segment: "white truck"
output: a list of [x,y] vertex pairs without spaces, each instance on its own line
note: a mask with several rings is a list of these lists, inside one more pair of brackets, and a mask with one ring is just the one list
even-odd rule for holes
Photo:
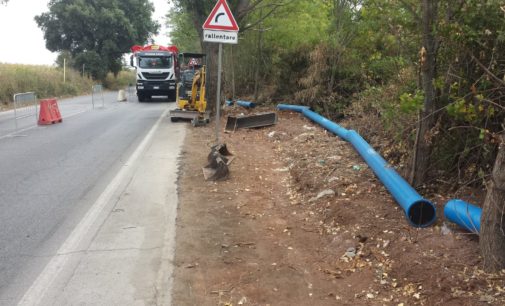
[[177,62],[178,58],[178,50],[176,46],[170,46],[168,47],[156,45],[148,45],[144,46],[133,46],[131,49],[133,53],[130,59],[130,63],[136,70],[136,89],[139,102],[144,102],[149,100],[154,96],[167,96],[170,101],[175,101],[176,97],[176,89],[179,72],[179,67]]

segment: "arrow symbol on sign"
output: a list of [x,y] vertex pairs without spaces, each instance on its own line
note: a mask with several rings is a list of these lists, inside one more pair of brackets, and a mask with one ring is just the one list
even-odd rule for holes
[[227,15],[224,13],[220,13],[218,14],[217,14],[215,18],[215,22],[218,23],[218,19],[222,16]]

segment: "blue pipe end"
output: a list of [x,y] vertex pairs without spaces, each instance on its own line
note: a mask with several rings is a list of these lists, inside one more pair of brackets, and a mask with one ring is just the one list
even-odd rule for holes
[[255,108],[257,106],[256,103],[247,101],[239,100],[236,101],[237,105],[247,108]]
[[455,223],[466,230],[475,233],[480,234],[482,209],[476,206],[459,199],[453,199],[448,202],[445,206],[444,211],[444,215],[447,220],[451,222]]
[[411,224],[415,227],[425,228],[431,226],[436,220],[436,207],[429,201],[425,199],[421,199],[412,203],[411,203],[407,210],[405,211],[407,218]]

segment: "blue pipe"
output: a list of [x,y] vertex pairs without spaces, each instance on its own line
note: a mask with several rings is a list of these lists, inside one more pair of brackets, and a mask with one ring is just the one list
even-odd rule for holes
[[303,106],[286,104],[280,104],[276,107],[280,110],[286,110],[293,111],[297,112],[302,113],[304,109],[311,109],[307,106]]
[[236,101],[237,105],[247,108],[255,108],[256,106],[256,104],[252,102],[240,100],[238,100]]
[[362,157],[389,191],[404,211],[407,219],[412,226],[419,227],[427,227],[433,224],[436,219],[436,209],[433,204],[419,195],[384,159],[354,130],[348,130],[310,110],[308,107],[292,105],[281,104],[277,106],[279,110],[290,110],[302,113],[307,117],[330,131],[338,136],[351,143],[356,150]]
[[350,131],[333,122],[318,114],[312,111],[308,108],[306,108],[302,110],[302,114],[313,121],[316,122],[328,130],[347,141],[350,141],[349,136]]
[[257,106],[256,103],[250,102],[249,101],[237,100],[235,102],[231,100],[230,100],[225,101],[225,102],[227,106],[233,106],[236,102],[236,104],[245,108],[254,108]]
[[444,211],[444,215],[446,219],[473,233],[480,233],[481,222],[482,208],[473,205],[462,200],[457,199],[453,199],[448,202],[445,206]]

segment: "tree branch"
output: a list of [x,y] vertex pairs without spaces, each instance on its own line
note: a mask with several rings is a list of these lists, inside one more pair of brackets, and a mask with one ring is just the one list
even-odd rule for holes
[[398,0],[407,11],[411,13],[411,14],[419,25],[422,21],[421,16],[415,11],[414,7],[413,7],[408,3],[404,0]]
[[480,68],[481,66],[481,69],[498,83],[503,86],[505,86],[505,82],[494,74],[484,65],[472,54],[471,53],[472,61],[473,59]]
[[263,7],[272,7],[269,12],[268,12],[260,18],[254,22],[242,28],[240,31],[243,32],[247,31],[247,30],[252,28],[259,24],[270,16],[279,8],[286,5],[287,4],[283,2],[281,3],[268,5]]

